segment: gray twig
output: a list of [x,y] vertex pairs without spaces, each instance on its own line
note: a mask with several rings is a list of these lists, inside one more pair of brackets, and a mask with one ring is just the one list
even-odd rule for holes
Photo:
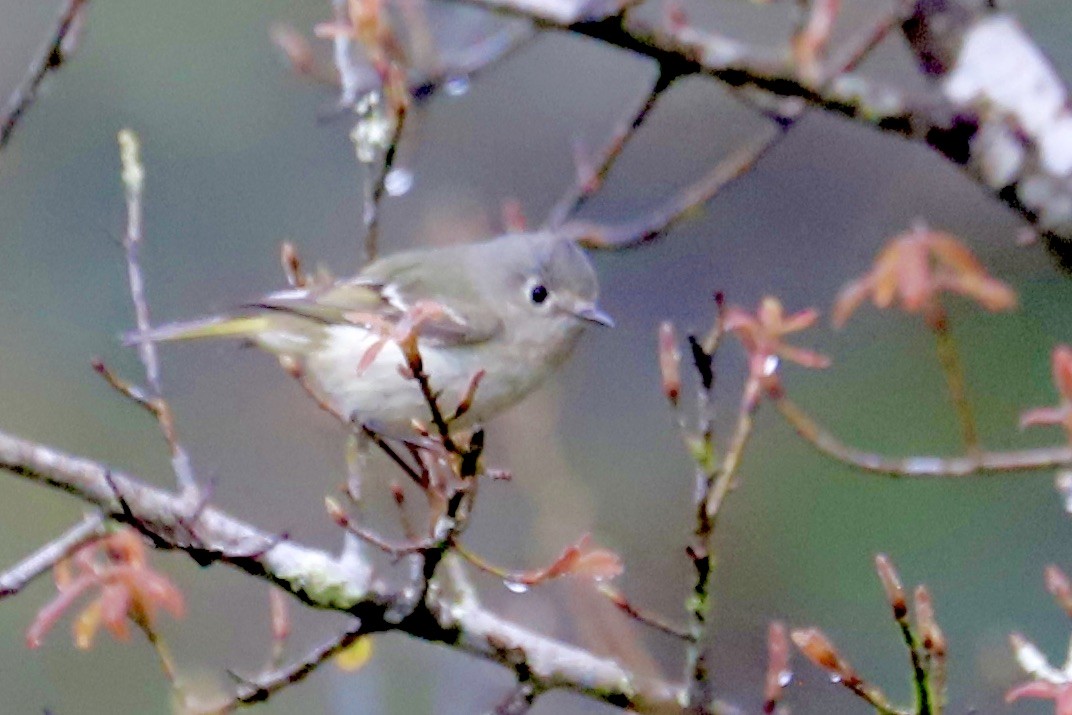
[[66,0],[60,14],[55,28],[37,56],[31,64],[24,79],[7,100],[0,115],[0,151],[6,146],[17,125],[36,100],[39,87],[49,74],[56,71],[65,64],[76,48],[79,32],[89,0]]
[[98,512],[87,516],[63,534],[49,542],[0,575],[0,598],[17,594],[29,583],[50,569],[59,561],[68,556],[80,547],[104,533],[104,519]]
[[[140,142],[134,131],[124,128],[118,135],[122,169],[121,176],[124,187],[127,209],[127,224],[122,243],[125,253],[130,293],[134,309],[137,334],[144,334],[150,330],[151,324],[139,254],[143,238],[143,209],[142,202],[145,174],[140,154]],[[98,368],[114,387],[127,396],[146,407],[155,415],[171,451],[172,467],[181,490],[188,495],[196,494],[197,486],[188,455],[178,440],[170,407],[163,397],[158,356],[155,344],[148,339],[137,340],[137,351],[145,372],[150,394],[146,397],[143,392],[130,385],[128,390],[120,386],[126,384]]]

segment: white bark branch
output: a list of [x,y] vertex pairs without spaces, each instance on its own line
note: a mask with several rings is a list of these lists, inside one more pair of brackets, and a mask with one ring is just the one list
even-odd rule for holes
[[583,649],[541,635],[486,611],[471,595],[448,593],[438,587],[430,589],[426,601],[415,608],[396,609],[402,595],[386,591],[372,580],[371,566],[359,555],[348,551],[341,557],[273,535],[209,505],[190,513],[189,501],[91,461],[0,431],[0,469],[60,489],[100,508],[107,516],[136,526],[152,538],[157,547],[182,550],[201,563],[219,561],[275,583],[312,606],[349,613],[360,619],[362,633],[397,630],[427,641],[443,643],[523,673],[539,692],[562,687],[637,712],[677,712],[677,686],[638,676],[611,659],[599,657]]

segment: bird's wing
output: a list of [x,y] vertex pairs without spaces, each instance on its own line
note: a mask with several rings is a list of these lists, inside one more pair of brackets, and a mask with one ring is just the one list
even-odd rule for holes
[[396,324],[421,302],[433,304],[442,310],[437,314],[420,322],[419,333],[422,339],[438,345],[457,345],[483,342],[498,334],[502,327],[501,321],[487,310],[479,310],[475,299],[468,295],[446,299],[430,290],[425,282],[414,278],[412,271],[401,271],[390,281],[364,275],[325,287],[287,290],[273,293],[254,303],[251,307],[284,312],[326,324],[352,324],[375,328]]

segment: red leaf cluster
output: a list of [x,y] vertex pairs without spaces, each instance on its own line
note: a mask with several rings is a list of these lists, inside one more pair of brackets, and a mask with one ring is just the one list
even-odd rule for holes
[[170,579],[150,567],[143,539],[132,529],[124,528],[76,550],[72,556],[57,563],[53,571],[58,594],[40,609],[27,631],[26,641],[29,648],[38,648],[47,633],[80,596],[94,588],[100,589],[97,596],[86,605],[76,618],[73,627],[75,645],[81,649],[89,649],[102,624],[117,640],[129,640],[129,620],[151,627],[161,607],[177,618],[183,617],[185,608],[183,596]]

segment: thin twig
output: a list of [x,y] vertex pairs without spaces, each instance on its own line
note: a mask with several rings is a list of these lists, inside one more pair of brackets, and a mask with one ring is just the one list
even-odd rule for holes
[[438,541],[433,539],[426,539],[403,544],[393,544],[371,531],[354,522],[340,505],[330,497],[325,500],[328,513],[336,524],[355,536],[392,557],[397,559],[407,555],[424,552],[437,546]]
[[660,71],[652,85],[646,89],[637,107],[622,118],[596,157],[586,158],[591,163],[583,168],[578,166],[578,177],[568,191],[559,199],[546,218],[545,225],[553,229],[560,226],[599,190],[619,156],[647,118],[664,92],[671,86],[676,76]]
[[[127,210],[127,224],[123,239],[130,293],[134,309],[137,334],[144,334],[151,329],[150,315],[144,289],[145,285],[139,259],[139,251],[143,238],[143,213],[142,202],[145,172],[141,159],[139,138],[132,130],[122,129],[118,136],[122,169],[121,176],[125,191]],[[172,468],[181,491],[188,495],[196,494],[197,486],[188,455],[178,438],[170,408],[163,396],[159,362],[155,342],[143,339],[136,342],[138,354],[144,369],[149,389],[148,396],[111,374],[99,363],[98,371],[118,390],[153,413],[156,418],[171,452]]]
[[282,590],[269,586],[269,610],[272,640],[271,651],[268,662],[268,669],[276,670],[282,665],[285,648],[291,632],[291,621],[288,603],[290,598]]
[[60,536],[52,540],[0,575],[0,598],[17,594],[32,581],[52,568],[56,563],[65,558],[87,543],[99,537],[105,533],[104,519],[100,513],[92,513]]
[[0,151],[6,146],[19,122],[32,106],[38,95],[38,90],[41,84],[49,74],[58,70],[64,65],[76,49],[78,34],[84,19],[89,0],[66,0],[51,35],[29,67],[24,79],[8,98],[0,115]]
[[312,650],[305,658],[286,667],[268,672],[252,679],[242,678],[234,699],[223,707],[219,712],[231,712],[242,707],[266,701],[274,694],[285,687],[301,681],[310,675],[321,665],[350,646],[364,634],[360,624],[349,628],[333,638]]
[[[348,108],[353,107],[362,92],[361,83],[361,74],[353,53],[353,38],[349,33],[340,32],[333,34],[333,59],[341,82],[341,92],[338,102],[340,108]],[[335,22],[341,26],[349,25],[349,7],[348,0],[332,0]]]
[[930,714],[929,694],[927,686],[927,674],[924,663],[909,622],[905,613],[904,615],[894,616],[909,654],[913,677],[912,679],[918,715]]
[[764,129],[755,139],[718,162],[707,174],[648,215],[624,224],[613,226],[576,221],[567,223],[563,228],[565,234],[578,240],[585,246],[595,249],[622,249],[639,247],[659,238],[697,207],[708,202],[737,180],[745,175],[772,149],[784,138],[788,125],[772,124]]
[[420,100],[433,95],[452,82],[462,81],[470,82],[484,71],[504,60],[528,45],[536,36],[536,32],[529,23],[515,23],[508,25],[500,31],[463,48],[442,60],[434,70],[423,75],[421,79],[410,84],[410,94],[415,99]]
[[[834,61],[831,66],[835,68],[832,73],[831,80],[840,74],[853,71],[894,31],[899,28],[904,13],[894,9],[882,13],[866,32],[861,35],[844,50],[842,57]],[[899,0],[894,4],[907,5]]]
[[[177,522],[187,514],[187,506],[172,493],[154,487],[127,474],[113,471],[96,462],[61,452],[43,444],[21,439],[0,430],[0,468],[19,478],[67,493],[104,509],[110,516],[129,520],[145,532],[158,535],[158,547],[180,549],[199,562],[205,553],[215,554],[220,560],[257,578],[278,584],[311,605],[357,615],[368,631],[396,630],[431,642],[444,643],[453,648],[514,669],[520,657],[527,664],[538,687],[565,689],[644,713],[671,706],[677,701],[679,689],[674,685],[630,671],[611,660],[549,638],[472,604],[459,608],[457,602],[428,598],[413,613],[387,617],[396,596],[370,577],[368,565],[357,560],[349,561],[291,539],[278,541],[273,536],[214,507],[206,507],[199,521],[199,544],[188,544]],[[505,645],[514,655],[509,661],[502,649]],[[125,496],[121,504],[116,494]]]
[[163,674],[173,691],[182,699],[182,693],[178,678],[178,671],[172,654],[163,637],[149,622],[142,614],[136,614],[131,618],[148,640],[157,656]]
[[978,452],[980,448],[978,432],[973,411],[968,396],[965,375],[957,347],[946,312],[936,300],[927,321],[935,336],[937,353],[948,391],[960,424],[965,449],[970,455]]
[[688,337],[692,361],[700,382],[697,392],[697,423],[695,434],[687,432],[683,418],[678,420],[683,439],[695,464],[694,474],[695,484],[693,499],[695,522],[691,539],[685,548],[696,574],[685,605],[689,641],[686,651],[685,675],[686,687],[684,692],[689,712],[708,715],[713,694],[707,671],[707,653],[701,642],[706,632],[706,621],[711,607],[710,594],[713,566],[711,551],[714,523],[707,506],[719,469],[711,403],[715,383],[714,358],[724,332],[725,310],[721,294],[715,294],[716,317],[712,328],[702,341],[693,336]]
[[1016,472],[1051,469],[1072,464],[1072,446],[1038,448],[1003,452],[980,451],[969,455],[952,457],[926,456],[890,457],[860,450],[845,444],[819,424],[802,409],[783,394],[776,394],[772,397],[780,413],[800,436],[820,452],[842,463],[869,472],[897,477],[928,477],[943,478],[962,477],[982,473]]
[[[568,235],[577,238],[590,248],[607,249],[621,249],[637,247],[662,237],[667,231],[696,208],[709,202],[725,189],[745,175],[781,141],[806,111],[805,105],[795,105],[788,109],[782,107],[777,115],[769,116],[775,121],[746,145],[721,160],[704,176],[645,217],[617,226],[572,222],[566,224]],[[855,69],[889,34],[897,26],[898,18],[896,12],[882,16],[877,23],[850,48],[843,59],[834,64],[829,77],[818,85],[823,89],[840,76]],[[748,99],[749,95],[738,92],[739,98]]]
[[744,389],[744,398],[739,412],[737,425],[730,445],[725,454],[719,474],[706,502],[706,510],[709,518],[715,520],[719,514],[721,506],[735,479],[740,461],[753,430],[755,413],[760,401],[750,398],[759,391],[758,379],[750,375]]
[[[142,202],[145,173],[140,154],[140,141],[133,131],[124,128],[118,135],[122,168],[121,176],[125,191],[127,211],[127,221],[122,243],[126,256],[129,288],[135,313],[135,324],[138,332],[143,333],[152,328],[144,288],[144,281],[139,262],[139,251],[143,238],[143,213]],[[160,370],[155,343],[148,340],[140,340],[137,344],[137,351],[146,373],[146,378],[150,388],[158,397],[161,393]]]
[[322,394],[316,388],[308,379],[300,362],[287,356],[281,356],[279,360],[281,367],[293,377],[307,394],[312,398],[318,407],[348,427],[359,430],[362,435],[371,441],[382,451],[408,476],[416,483],[423,488],[427,485],[427,480],[411,465],[378,433],[364,424],[356,424]]
[[697,525],[694,531],[694,540],[689,550],[696,572],[696,579],[687,606],[689,629],[693,642],[686,654],[686,666],[688,701],[691,712],[706,713],[713,698],[706,654],[700,643],[707,628],[707,620],[712,608],[711,591],[714,570],[711,555],[711,542],[722,504],[737,478],[737,470],[752,431],[754,415],[759,403],[754,397],[758,389],[758,377],[750,376],[745,384],[736,428],[729,447],[717,470],[713,469],[714,464],[713,441],[709,436],[703,440],[704,448],[696,453],[697,463],[705,476],[704,489],[698,496],[696,508],[697,514]]
[[682,627],[669,622],[662,616],[636,606],[629,601],[620,591],[609,584],[601,583],[598,587],[598,591],[609,599],[612,604],[632,619],[672,637],[691,643],[694,639],[693,634]]
[[363,218],[366,231],[365,242],[365,261],[373,261],[378,253],[378,236],[381,213],[381,204],[386,191],[386,181],[393,168],[408,114],[407,102],[400,101],[395,105],[391,133],[383,153],[383,158],[376,169],[375,180],[369,181],[366,174],[365,187],[365,203]]
[[[450,429],[450,420],[444,413],[439,403],[440,393],[431,386],[431,379],[424,367],[423,359],[415,338],[399,345],[406,358],[408,371],[419,387],[440,440],[447,451],[459,457],[466,457],[470,450],[462,448],[452,436]],[[460,416],[469,408],[462,409],[466,402],[471,402],[474,396],[467,391],[452,414]],[[468,387],[474,394],[483,376],[478,372],[471,380]]]

